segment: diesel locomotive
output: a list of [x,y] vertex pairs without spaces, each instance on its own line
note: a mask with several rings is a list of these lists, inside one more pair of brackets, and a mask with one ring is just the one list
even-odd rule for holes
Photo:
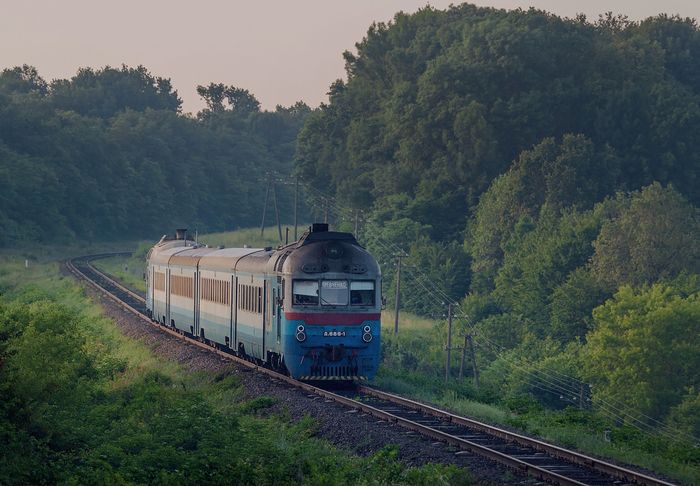
[[276,248],[208,248],[186,238],[186,230],[178,230],[174,237],[164,236],[149,252],[147,258],[147,310],[153,320],[211,345],[306,381],[323,380],[347,381],[372,379],[378,369],[380,349],[381,275],[377,262],[349,233],[328,231],[328,224],[316,223],[298,241]]

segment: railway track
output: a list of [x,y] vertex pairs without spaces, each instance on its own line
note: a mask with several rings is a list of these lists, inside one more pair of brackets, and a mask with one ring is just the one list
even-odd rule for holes
[[350,391],[332,391],[295,380],[287,376],[257,365],[216,347],[152,321],[146,316],[145,299],[94,267],[90,262],[95,259],[129,255],[127,253],[106,253],[75,258],[65,262],[70,272],[145,322],[182,339],[313,394],[341,403],[352,410],[367,413],[383,421],[394,423],[440,442],[449,444],[460,451],[467,451],[486,457],[521,473],[526,474],[546,483],[565,485],[638,485],[673,486],[671,483],[573,451],[502,429],[366,386],[362,386]]

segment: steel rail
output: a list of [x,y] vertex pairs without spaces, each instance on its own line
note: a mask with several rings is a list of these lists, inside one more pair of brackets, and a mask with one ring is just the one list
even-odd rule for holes
[[[148,324],[175,337],[256,371],[263,373],[274,379],[371,415],[388,422],[394,423],[434,439],[488,458],[512,469],[544,481],[565,486],[584,486],[588,484],[527,462],[489,447],[411,420],[371,405],[292,378],[230,353],[156,322],[102,286],[75,265],[74,261],[83,260],[90,270],[116,288],[143,303],[145,299],[90,264],[90,260],[124,255],[128,253],[106,253],[65,260],[66,268],[78,278],[83,280],[123,308]],[[668,482],[573,451],[471,419],[453,414],[419,402],[362,385],[357,388],[359,392],[436,418],[449,424],[456,424],[503,440],[507,442],[531,448],[572,464],[584,467],[615,479],[609,484],[619,484],[619,479],[626,483],[653,486],[675,486]]]
[[[92,271],[99,274],[103,278],[108,281],[113,285],[128,294],[135,299],[145,303],[145,298],[137,293],[128,288],[106,274],[100,270],[90,263],[90,260],[86,260],[86,265],[89,266]],[[102,258],[114,257],[119,256],[129,256],[133,253],[129,252],[120,252],[122,253],[102,254],[107,256],[102,256]],[[99,259],[98,257],[93,259]]]
[[359,385],[358,390],[363,393],[407,407],[435,417],[445,422],[456,424],[502,439],[508,442],[530,447],[548,454],[622,480],[642,485],[657,486],[674,486],[673,484],[611,463],[526,436],[458,415],[412,400],[364,385]]

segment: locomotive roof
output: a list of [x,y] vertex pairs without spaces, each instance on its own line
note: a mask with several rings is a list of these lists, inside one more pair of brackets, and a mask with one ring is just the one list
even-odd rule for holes
[[162,249],[163,250],[156,248],[151,255],[149,259],[150,263],[167,265],[171,257],[176,254],[193,248],[190,246],[179,246]]
[[[203,269],[232,272],[234,269],[241,270],[239,263],[242,260],[248,260],[255,254],[265,255],[265,262],[269,258],[269,254],[272,253],[259,248],[226,248],[215,251],[203,257],[199,262],[201,270]],[[257,258],[252,259],[257,260]]]
[[382,274],[376,261],[356,240],[350,233],[325,232],[317,235],[312,233],[295,247],[281,263],[281,270],[286,274],[301,278],[312,278],[316,275],[325,273],[348,274],[355,274],[359,278],[376,278]]
[[[288,274],[324,272],[353,273],[371,278],[379,275],[380,271],[376,262],[358,242],[351,233],[328,231],[326,224],[314,224],[299,240],[273,250],[269,248],[233,248],[219,249],[197,246],[192,242],[181,240],[177,242],[161,242],[155,247],[150,259],[151,263],[169,264],[193,267],[197,266],[201,269],[226,272],[240,271],[255,273],[267,273],[271,271],[283,271]],[[315,268],[307,267],[305,271],[300,268],[303,263],[308,263]],[[327,255],[329,248],[336,256]]]
[[216,249],[203,247],[196,248],[193,248],[173,254],[168,262],[171,264],[186,266],[191,266],[193,267],[197,265],[202,257],[210,253],[217,251]]

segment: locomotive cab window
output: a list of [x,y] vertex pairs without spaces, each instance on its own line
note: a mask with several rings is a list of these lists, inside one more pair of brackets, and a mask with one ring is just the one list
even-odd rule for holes
[[344,306],[348,304],[348,282],[345,280],[323,280],[321,283],[321,301],[323,305],[342,305]]
[[375,306],[375,281],[354,281],[350,283],[350,297],[351,305],[368,306]]
[[318,305],[319,301],[319,294],[318,281],[312,280],[293,280],[293,305]]

